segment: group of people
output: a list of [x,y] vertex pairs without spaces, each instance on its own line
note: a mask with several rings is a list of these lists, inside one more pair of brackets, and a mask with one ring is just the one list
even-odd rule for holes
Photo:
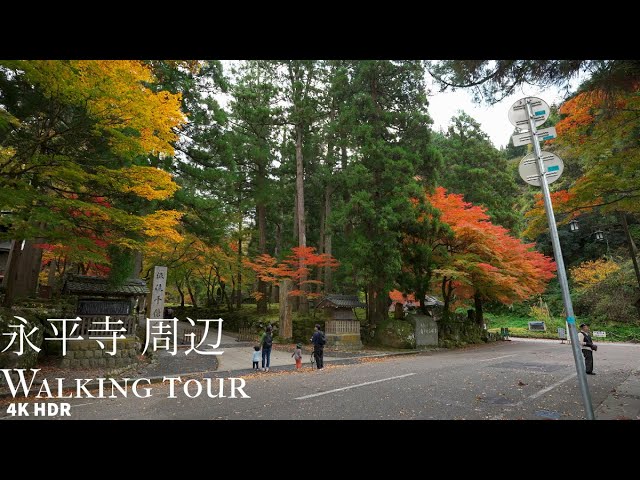
[[[253,365],[252,367],[255,371],[260,370],[259,365],[261,359],[262,372],[269,372],[271,352],[273,343],[272,326],[268,325],[265,330],[260,339],[260,344],[255,346],[252,358]],[[313,353],[318,371],[323,368],[323,353],[326,340],[324,333],[321,329],[320,325],[316,323],[314,334],[310,340],[314,347]],[[296,369],[302,368],[302,348],[301,344],[297,344],[291,356],[295,359]]]
[[[267,372],[269,371],[273,338],[272,333],[273,329],[270,324],[266,328],[260,339],[260,345],[254,346],[253,359],[253,370],[259,370],[260,357],[262,360],[262,371]],[[593,351],[597,351],[597,346],[593,343],[588,325],[584,323],[580,325],[580,331],[578,336],[585,362],[586,373],[590,375],[596,375],[593,371]],[[313,353],[318,371],[323,368],[323,353],[326,340],[319,324],[316,324],[314,334],[310,340],[314,348]],[[302,348],[301,344],[297,344],[291,356],[295,359],[296,369],[302,368]]]

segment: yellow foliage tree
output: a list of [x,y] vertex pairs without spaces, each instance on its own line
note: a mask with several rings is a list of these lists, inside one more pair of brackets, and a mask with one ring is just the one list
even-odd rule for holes
[[577,286],[577,290],[585,290],[599,283],[613,273],[620,269],[619,265],[613,260],[603,258],[592,261],[586,261],[577,266],[570,269],[571,277]]

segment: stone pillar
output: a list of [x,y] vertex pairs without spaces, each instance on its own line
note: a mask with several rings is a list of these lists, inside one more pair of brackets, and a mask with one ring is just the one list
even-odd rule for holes
[[410,315],[412,322],[415,328],[415,338],[417,347],[424,346],[438,346],[438,327],[434,318],[426,315],[415,315]]

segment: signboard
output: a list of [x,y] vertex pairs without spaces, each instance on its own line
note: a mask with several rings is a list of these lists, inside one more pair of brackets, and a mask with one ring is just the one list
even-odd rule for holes
[[566,332],[565,328],[559,327],[558,328],[558,335],[559,339],[564,340],[568,339],[567,338]]
[[530,331],[546,331],[546,326],[544,321],[532,321],[527,323]]
[[77,315],[130,315],[131,304],[129,300],[79,300],[78,302]]
[[606,337],[606,332],[604,331],[594,331],[593,334],[594,337]]
[[[522,159],[519,166],[519,173],[522,179],[527,183],[534,186],[540,186],[540,179],[537,168],[535,154],[531,153]],[[541,155],[545,168],[548,185],[552,183],[560,177],[564,169],[564,164],[562,160],[552,153],[542,151]]]
[[[514,147],[530,144],[531,142],[531,137],[530,132],[526,131],[512,135],[512,142]],[[557,137],[555,127],[548,127],[537,131],[539,141],[540,140],[549,140]]]
[[162,319],[164,311],[165,292],[167,275],[167,267],[161,266],[155,266],[154,269],[152,290],[151,291],[150,318],[157,319]]
[[[523,130],[529,130],[529,120],[526,105],[526,98],[514,102],[508,113],[509,120],[514,126]],[[531,105],[535,123],[536,126],[540,125],[546,121],[550,113],[549,105],[543,100],[536,97],[527,97],[532,100]]]

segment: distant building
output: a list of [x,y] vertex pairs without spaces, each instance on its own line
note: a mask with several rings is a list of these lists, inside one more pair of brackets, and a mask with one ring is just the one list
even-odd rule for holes
[[356,295],[348,295],[330,294],[320,301],[315,308],[323,310],[325,315],[325,333],[327,345],[357,348],[361,348],[362,344],[360,336],[360,323],[355,315],[354,308],[363,308],[367,305],[360,301]]

